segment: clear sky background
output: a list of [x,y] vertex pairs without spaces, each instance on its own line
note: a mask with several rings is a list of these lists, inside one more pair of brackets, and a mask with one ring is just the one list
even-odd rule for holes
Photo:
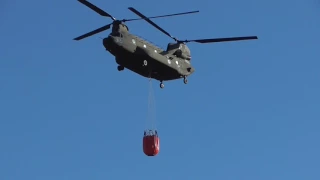
[[[187,86],[181,80],[165,82],[165,89],[159,89],[159,82],[153,81],[155,92],[158,130],[161,143],[159,156],[146,157],[142,150],[142,139],[147,113],[148,80],[127,70],[118,73],[114,57],[104,50],[100,37],[107,36],[110,30],[78,42],[71,40],[75,37],[111,22],[111,18],[104,18],[75,0],[69,1],[26,1],[1,0],[0,8],[0,180],[73,180],[140,179],[166,180],[181,179],[188,180],[205,179],[228,180],[320,180],[320,146],[319,142],[320,108],[320,45],[320,2],[315,0],[256,1],[252,0],[198,1],[134,1],[124,0],[114,1],[90,0],[95,4],[119,19],[138,17],[126,8],[133,6],[147,16],[160,15],[195,10],[201,10],[196,14],[153,20],[159,25],[179,39],[188,39],[256,35],[260,40],[210,44],[189,43],[196,72],[190,77]],[[139,35],[164,47],[172,40],[143,20],[127,23],[132,33]]]

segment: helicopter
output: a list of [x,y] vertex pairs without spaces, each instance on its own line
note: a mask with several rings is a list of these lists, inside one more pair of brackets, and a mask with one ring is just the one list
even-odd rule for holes
[[[115,57],[115,60],[118,65],[117,70],[122,72],[125,68],[134,72],[144,77],[160,81],[160,88],[164,88],[164,81],[183,79],[184,84],[188,83],[187,77],[194,73],[195,69],[191,64],[191,52],[186,43],[192,42],[203,43],[208,43],[247,40],[259,39],[257,36],[231,37],[225,38],[204,39],[188,40],[180,40],[172,36],[166,31],[149,19],[196,13],[200,11],[194,11],[172,14],[158,16],[148,17],[145,16],[133,7],[127,8],[141,18],[117,20],[109,14],[86,0],[77,0],[80,2],[102,16],[111,18],[113,22],[73,39],[79,41],[80,40],[93,35],[109,29],[112,24],[112,29],[110,34],[102,40],[102,44],[107,51]],[[137,20],[145,20],[166,35],[173,39],[175,42],[168,43],[166,51],[142,38],[129,32],[129,29],[125,22],[132,21]]]

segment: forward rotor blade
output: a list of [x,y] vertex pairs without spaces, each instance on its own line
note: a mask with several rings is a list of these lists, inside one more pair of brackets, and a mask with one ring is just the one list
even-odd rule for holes
[[106,12],[96,6],[89,2],[85,0],[78,0],[79,2],[85,5],[96,12],[102,16],[110,17],[112,20],[115,20],[115,18]]
[[[200,11],[188,11],[190,12],[177,13],[173,14],[163,15],[158,16],[146,17],[149,19],[159,18],[166,17],[175,16],[189,14],[193,13],[197,13]],[[130,21],[141,20],[144,18],[137,18],[133,19],[126,19],[123,21]]]
[[156,24],[153,22],[148,18],[132,7],[127,8],[132,11],[134,13],[140,17],[145,20],[152,25],[162,32],[176,41],[177,41],[177,39],[169,34],[169,33],[164,30]]
[[191,40],[179,41],[182,42],[191,42],[206,43],[221,42],[233,41],[248,40],[258,39],[258,37],[256,36],[247,36],[245,37],[238,37],[222,38],[206,39]]
[[108,29],[110,28],[111,24],[107,24],[109,25],[106,25],[90,32],[80,36],[76,38],[73,39],[75,40],[80,40],[93,35]]

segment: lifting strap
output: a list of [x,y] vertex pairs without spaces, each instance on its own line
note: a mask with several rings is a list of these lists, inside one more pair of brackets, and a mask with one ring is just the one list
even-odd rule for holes
[[148,107],[146,123],[146,130],[156,130],[156,111],[155,102],[154,91],[152,83],[152,78],[147,79],[149,80],[148,99]]

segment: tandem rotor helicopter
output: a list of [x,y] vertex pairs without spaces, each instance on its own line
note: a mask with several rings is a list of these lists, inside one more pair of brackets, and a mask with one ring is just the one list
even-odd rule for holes
[[[191,59],[191,54],[190,50],[185,43],[191,42],[204,43],[224,42],[231,41],[249,40],[258,39],[257,36],[234,37],[224,38],[205,39],[187,40],[179,40],[171,35],[149,19],[196,13],[200,11],[195,11],[173,14],[149,17],[147,17],[132,7],[127,8],[140,17],[135,19],[129,19],[117,20],[111,15],[85,0],[77,0],[82,3],[102,16],[109,17],[113,20],[113,22],[73,39],[76,40],[80,40],[106,30],[112,26],[112,30],[108,37],[103,39],[103,45],[105,49],[115,56],[115,60],[118,65],[118,71],[122,71],[126,68],[144,77],[156,79],[156,80],[160,81],[160,88],[164,88],[163,80],[164,81],[174,80],[183,78],[183,81],[186,85],[188,82],[187,77],[192,74],[195,70],[190,63]],[[176,42],[168,43],[166,51],[149,42],[133,34],[129,33],[129,29],[125,22],[136,20],[145,20],[163,33],[172,38]]]

